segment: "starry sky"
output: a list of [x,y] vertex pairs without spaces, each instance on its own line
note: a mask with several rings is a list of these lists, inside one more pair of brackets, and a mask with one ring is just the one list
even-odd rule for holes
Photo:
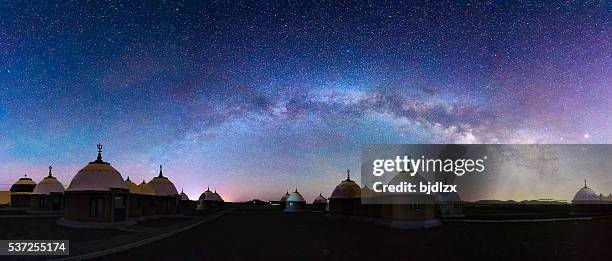
[[[601,0],[588,3],[568,1],[540,3],[504,1],[417,4],[385,1],[345,1],[158,1],[71,1],[43,3],[36,1],[3,1],[0,17],[0,190],[5,190],[26,172],[38,182],[52,164],[55,175],[66,185],[80,168],[96,157],[96,143],[104,143],[104,159],[133,180],[151,179],[163,163],[165,175],[194,199],[209,186],[228,200],[275,199],[297,187],[309,202],[321,192],[327,197],[349,167],[358,181],[360,145],[376,143],[612,143],[612,36],[611,7]],[[577,188],[584,177],[576,177]]]

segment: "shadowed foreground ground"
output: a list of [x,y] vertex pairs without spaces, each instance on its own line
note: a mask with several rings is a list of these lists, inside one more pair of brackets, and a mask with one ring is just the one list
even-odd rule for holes
[[419,258],[427,260],[472,260],[494,259],[501,260],[548,259],[579,260],[608,260],[612,253],[610,246],[612,235],[612,219],[599,219],[580,221],[518,223],[477,223],[447,222],[438,228],[415,230],[394,230],[355,221],[332,220],[316,213],[286,214],[279,211],[260,210],[237,210],[218,219],[172,237],[141,247],[103,258],[107,260],[286,260],[292,259],[305,260],[413,260]]

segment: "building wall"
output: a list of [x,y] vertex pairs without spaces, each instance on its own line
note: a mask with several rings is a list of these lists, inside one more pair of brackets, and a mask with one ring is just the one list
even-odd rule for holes
[[10,202],[11,207],[18,207],[25,208],[29,208],[31,204],[31,194],[11,194],[11,204]]
[[[31,202],[30,207],[35,210],[63,211],[62,210],[64,209],[64,204],[63,193],[51,193],[51,195],[33,194],[31,197]],[[54,204],[54,200],[60,201],[58,203],[58,209],[53,209]],[[41,206],[41,198],[47,199],[46,200],[46,204],[45,206]]]
[[429,204],[385,204],[381,206],[381,217],[385,219],[398,220],[404,221],[415,220],[421,220],[436,219],[436,210],[435,205]]
[[330,198],[329,202],[330,206],[330,213],[340,215],[359,215],[360,198]]
[[[65,203],[64,218],[68,220],[86,222],[88,221],[93,222],[112,222],[112,192],[65,192]],[[100,197],[104,199],[103,213],[95,217],[90,217],[90,197]]]
[[185,200],[180,200],[180,211],[181,213],[186,215],[190,214],[194,212],[197,206],[197,201]]

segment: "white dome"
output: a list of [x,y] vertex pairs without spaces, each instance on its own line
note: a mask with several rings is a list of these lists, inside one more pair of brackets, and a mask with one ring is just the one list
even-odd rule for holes
[[296,190],[296,191],[290,194],[287,199],[287,202],[305,202],[305,200],[301,194]]
[[335,188],[330,197],[331,198],[356,198],[360,197],[361,191],[360,187],[355,182],[350,179],[350,170],[347,170],[347,179],[343,181],[335,187]]
[[320,194],[320,195],[315,198],[313,202],[313,204],[327,204],[328,202],[328,200]]
[[290,194],[289,194],[287,190],[286,194],[281,197],[280,202],[286,202],[286,201]]
[[111,188],[128,189],[120,173],[108,163],[104,162],[91,162],[80,170],[78,172],[72,180],[67,190],[65,191],[110,191]]
[[599,198],[597,194],[591,189],[589,188],[585,185],[585,187],[581,188],[575,195],[572,201],[582,201],[595,200],[599,200]]
[[199,200],[214,201],[216,201],[216,198],[213,192],[209,190],[209,188],[207,188],[207,190],[203,193],[200,195]]
[[181,200],[189,200],[188,196],[182,191],[181,190],[180,197],[181,195]]
[[95,161],[91,162],[77,172],[66,191],[109,191],[113,188],[124,189],[128,189],[120,173],[109,164],[111,163],[104,162],[101,155],[102,145],[98,144],[98,156]]
[[224,201],[220,195],[216,192],[216,189],[214,193],[213,195],[214,195],[216,200],[221,202],[225,202]]
[[160,171],[159,175],[151,180],[148,184],[155,192],[155,195],[162,196],[174,196],[179,194],[176,188],[172,182],[166,177],[163,176],[162,170],[162,166],[160,164]]
[[50,195],[50,193],[63,193],[65,190],[64,186],[54,177],[52,176],[51,171],[52,167],[49,167],[49,175],[43,179],[40,183],[37,184],[32,194],[35,194]]

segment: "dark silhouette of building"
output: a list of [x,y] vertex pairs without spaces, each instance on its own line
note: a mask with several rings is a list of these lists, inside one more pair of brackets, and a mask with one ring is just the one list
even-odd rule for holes
[[49,166],[49,171],[48,176],[38,183],[32,193],[31,200],[31,209],[38,211],[63,211],[64,207],[64,194],[65,188],[56,178],[52,176],[52,166]]
[[31,204],[31,196],[37,184],[30,178],[28,178],[26,174],[12,185],[10,189],[11,195],[10,205],[13,207],[29,208]]

